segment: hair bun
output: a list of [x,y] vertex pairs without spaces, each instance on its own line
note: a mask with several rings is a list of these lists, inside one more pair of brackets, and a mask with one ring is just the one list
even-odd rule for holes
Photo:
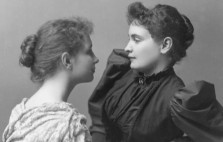
[[184,37],[185,41],[184,46],[186,49],[193,43],[194,37],[194,28],[188,17],[187,17],[184,15],[182,15],[182,17],[186,26],[185,34]]
[[37,40],[37,36],[35,35],[31,35],[27,37],[23,42],[20,48],[21,48],[22,51],[19,62],[24,66],[29,67],[31,67],[34,63],[34,59],[35,59],[34,55],[34,51],[36,46]]

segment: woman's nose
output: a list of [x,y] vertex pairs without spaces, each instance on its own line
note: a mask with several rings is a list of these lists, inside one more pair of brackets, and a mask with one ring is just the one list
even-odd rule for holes
[[96,64],[100,61],[99,60],[95,55],[94,59],[94,63]]
[[124,49],[124,51],[128,52],[132,52],[132,50],[130,42],[129,42]]

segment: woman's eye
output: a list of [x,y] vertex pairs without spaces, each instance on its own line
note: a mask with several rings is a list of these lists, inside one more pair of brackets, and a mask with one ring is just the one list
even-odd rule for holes
[[139,38],[133,38],[133,40],[137,43],[141,41]]

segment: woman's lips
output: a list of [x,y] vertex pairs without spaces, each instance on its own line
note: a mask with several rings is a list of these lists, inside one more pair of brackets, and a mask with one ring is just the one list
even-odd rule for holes
[[92,70],[93,74],[95,72],[95,68],[93,68]]
[[129,57],[131,56],[128,57],[131,61],[137,58],[133,57]]

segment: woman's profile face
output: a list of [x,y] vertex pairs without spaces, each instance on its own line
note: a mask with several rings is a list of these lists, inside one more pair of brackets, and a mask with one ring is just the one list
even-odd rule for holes
[[131,24],[129,28],[129,41],[126,47],[125,46],[125,51],[129,52],[128,57],[129,57],[131,62],[130,66],[131,68],[145,73],[153,68],[157,63],[159,59],[161,54],[160,51],[160,45],[156,42],[154,40],[148,30],[143,27],[144,26],[133,24]]
[[82,82],[88,82],[93,80],[93,75],[95,71],[95,64],[99,62],[98,58],[97,58],[92,50],[92,42],[89,35],[88,35],[84,37],[84,41],[82,49],[81,48],[77,55],[73,58],[72,62],[73,66],[73,75],[76,80],[81,83]]

